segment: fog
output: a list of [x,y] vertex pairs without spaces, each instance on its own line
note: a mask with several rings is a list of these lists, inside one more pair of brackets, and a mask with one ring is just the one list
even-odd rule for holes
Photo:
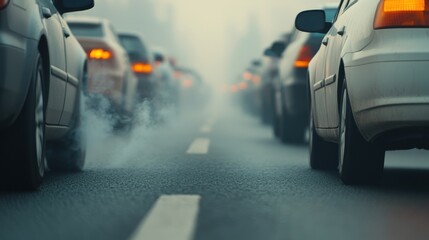
[[[140,34],[150,46],[163,49],[177,60],[178,65],[194,69],[201,74],[206,82],[216,86],[233,80],[253,59],[262,57],[262,51],[282,34],[291,30],[296,14],[302,10],[321,7],[327,1],[307,0],[302,2],[278,0],[238,0],[228,1],[224,0],[212,1],[190,0],[106,0],[102,1],[98,0],[94,9],[75,15],[86,15],[105,18],[110,20],[118,33],[130,32]],[[151,119],[148,106],[144,104],[138,107],[135,129],[129,134],[119,135],[114,129],[114,120],[109,116],[99,111],[85,110],[86,131],[88,135],[88,149],[87,168],[94,168],[104,167],[113,168],[130,165],[134,159],[138,159],[142,153],[161,146],[151,146],[151,139],[158,134],[161,127],[167,133],[169,128],[174,128],[178,121],[190,121],[204,115],[209,115],[213,118],[225,102],[221,95],[214,95],[211,104],[195,106],[192,104],[202,102],[201,96],[183,100],[179,105],[186,106],[184,109],[186,117],[178,116],[174,109],[167,107],[161,110],[162,118],[168,120],[160,123]],[[203,95],[209,95],[204,90]]]
[[247,65],[249,61],[262,55],[262,50],[283,33],[289,31],[292,27],[294,18],[299,11],[311,8],[317,8],[330,1],[324,0],[307,0],[303,1],[283,0],[219,0],[215,1],[193,0],[97,0],[95,8],[83,14],[106,18],[111,20],[118,32],[128,31],[140,33],[150,45],[163,48],[176,58],[180,65],[192,67],[200,71],[207,81],[213,83],[218,83],[227,81]]

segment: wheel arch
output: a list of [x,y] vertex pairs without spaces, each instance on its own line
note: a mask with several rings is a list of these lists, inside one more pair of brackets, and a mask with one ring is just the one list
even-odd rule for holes
[[340,113],[340,104],[343,92],[343,88],[345,83],[345,69],[343,59],[341,59],[340,62],[338,73],[337,93],[338,110],[338,116]]
[[49,94],[50,78],[50,68],[51,64],[50,63],[49,50],[48,43],[47,39],[45,35],[41,35],[38,45],[38,49],[42,59],[43,63],[44,72],[46,77],[44,80],[43,85],[45,93],[46,102],[47,102]]

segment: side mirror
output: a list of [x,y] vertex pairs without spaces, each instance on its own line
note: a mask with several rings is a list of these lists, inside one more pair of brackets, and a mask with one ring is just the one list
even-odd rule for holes
[[274,56],[281,57],[287,46],[284,42],[280,41],[277,41],[273,43],[271,47],[272,52],[276,55]]
[[250,63],[255,67],[259,67],[262,66],[262,61],[260,60],[254,60]]
[[66,13],[71,12],[86,10],[93,8],[95,4],[94,1],[95,0],[55,0],[54,2],[55,6],[60,13],[62,14]]
[[295,25],[296,29],[297,29],[304,32],[315,33],[326,33],[328,32],[331,25],[331,24],[326,22],[326,16],[325,11],[321,10],[310,10],[308,11],[304,11],[298,14],[295,21]]
[[156,62],[162,62],[160,63],[164,62],[164,56],[160,54],[156,53],[155,52],[154,58]]

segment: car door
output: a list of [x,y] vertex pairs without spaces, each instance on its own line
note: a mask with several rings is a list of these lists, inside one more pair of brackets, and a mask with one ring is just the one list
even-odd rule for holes
[[350,0],[343,0],[338,13],[331,29],[328,39],[326,66],[324,82],[325,88],[325,93],[328,123],[328,128],[336,128],[339,126],[338,89],[339,72],[341,59],[341,54],[344,43],[346,39],[346,18],[344,17],[345,13],[349,6]]
[[63,111],[67,79],[66,66],[65,51],[64,34],[62,25],[60,19],[60,14],[54,6],[51,0],[39,0],[39,2],[44,20],[44,24],[46,29],[49,52],[50,68],[51,72],[49,88],[49,93],[46,114],[46,120],[47,124],[58,125]]
[[85,54],[82,48],[76,39],[72,34],[67,24],[64,19],[60,18],[63,28],[65,35],[65,48],[66,68],[68,79],[67,77],[66,94],[64,104],[64,108],[63,113],[61,117],[60,124],[63,125],[69,125],[71,122],[74,115],[76,103],[77,103],[77,94],[79,94],[79,85],[82,77]]
[[[316,71],[313,86],[315,111],[313,112],[315,120],[315,124],[317,128],[330,128],[329,119],[329,115],[326,100],[326,95],[328,94],[325,87],[326,85],[326,78],[328,66],[330,65],[330,52],[332,44],[332,38],[335,34],[335,30],[333,26],[325,36],[322,41],[322,43],[317,55]],[[344,2],[349,0],[342,0],[337,10],[336,16],[342,11]],[[333,23],[335,23],[337,17],[334,17]]]

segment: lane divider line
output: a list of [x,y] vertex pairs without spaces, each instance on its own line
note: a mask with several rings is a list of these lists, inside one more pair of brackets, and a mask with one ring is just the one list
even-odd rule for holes
[[208,153],[210,144],[210,139],[206,138],[198,138],[194,140],[194,141],[189,147],[187,151],[187,154],[199,155],[203,155]]
[[192,240],[194,235],[196,225],[199,211],[199,205],[201,196],[197,195],[162,195],[156,202],[144,220],[142,221],[137,229],[130,239],[131,240]]

